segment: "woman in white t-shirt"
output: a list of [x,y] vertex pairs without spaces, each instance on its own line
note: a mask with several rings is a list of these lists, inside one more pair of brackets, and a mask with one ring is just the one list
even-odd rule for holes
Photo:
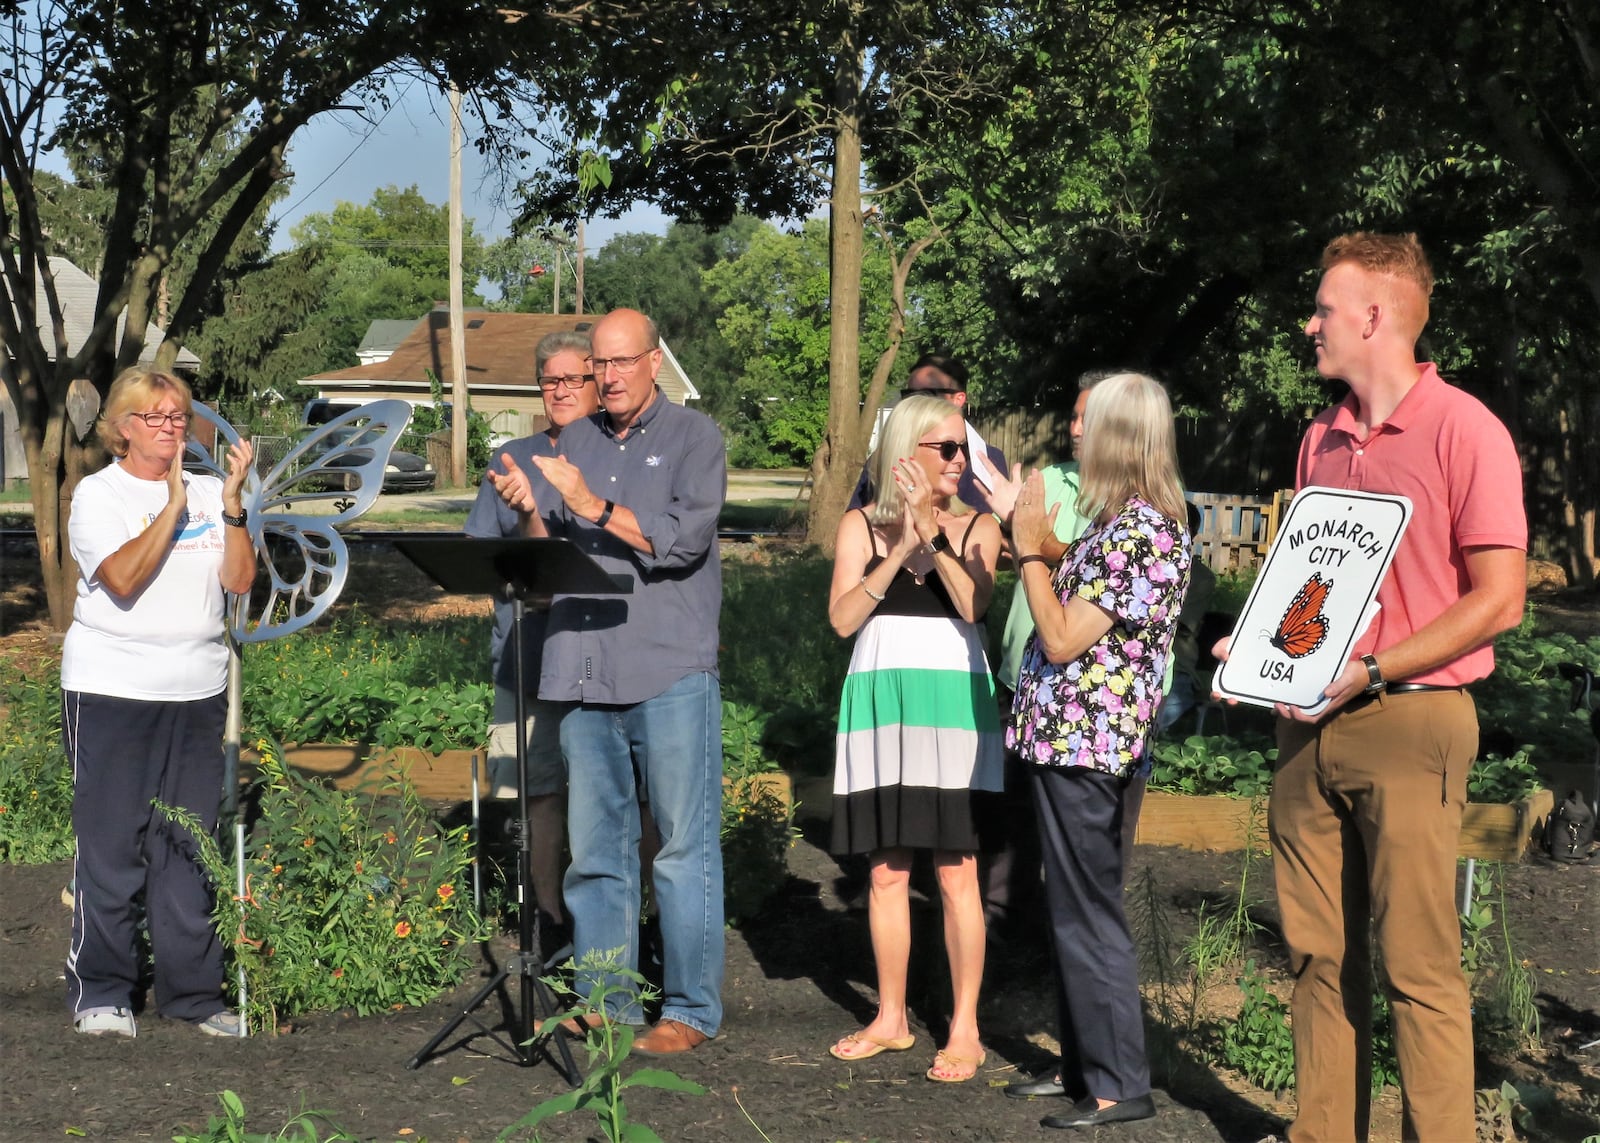
[[242,485],[254,459],[250,443],[229,446],[227,480],[185,473],[182,466],[193,397],[184,380],[137,367],[122,373],[110,390],[96,431],[116,460],[79,483],[73,496],[69,527],[70,550],[80,569],[73,622],[65,638],[62,668],[64,743],[74,771],[74,913],[66,976],[75,1028],[89,1034],[137,1035],[133,1011],[141,998],[135,900],[143,892],[154,966],[155,1006],[162,1017],[189,1022],[208,1035],[240,1035],[239,1017],[223,1001],[222,947],[211,924],[212,894],[192,837],[151,805],[153,800],[194,813],[207,831],[215,828],[222,792],[227,652],[224,638],[225,592],[249,592],[257,563],[242,507]]

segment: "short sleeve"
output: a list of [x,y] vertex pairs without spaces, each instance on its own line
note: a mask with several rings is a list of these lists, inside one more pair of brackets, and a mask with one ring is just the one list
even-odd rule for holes
[[127,513],[119,508],[105,482],[97,480],[87,480],[80,483],[73,497],[68,526],[68,536],[71,553],[85,582],[94,583],[101,564],[135,536],[128,526]]

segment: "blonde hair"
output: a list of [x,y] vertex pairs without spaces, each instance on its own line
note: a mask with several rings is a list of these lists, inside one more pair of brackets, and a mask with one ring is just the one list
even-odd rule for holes
[[895,460],[913,455],[922,436],[952,416],[960,416],[960,408],[939,397],[914,395],[902,399],[895,407],[880,434],[877,449],[868,459],[868,477],[875,496],[868,516],[874,524],[895,524],[902,520],[905,500],[892,476]]
[[1326,271],[1347,262],[1382,280],[1382,290],[1402,329],[1414,340],[1421,335],[1429,316],[1429,301],[1434,285],[1434,275],[1427,257],[1415,233],[1392,235],[1356,231],[1335,238],[1324,248],[1321,267]]
[[178,397],[184,413],[192,414],[192,391],[186,382],[175,374],[151,370],[143,366],[134,366],[123,371],[112,384],[96,426],[98,438],[112,455],[119,458],[126,456],[130,444],[118,426],[126,417],[142,407],[155,404],[163,391],[173,392]]
[[1089,390],[1080,459],[1081,484],[1078,503],[1078,514],[1102,524],[1110,520],[1132,496],[1142,498],[1160,513],[1182,526],[1187,516],[1177,464],[1174,418],[1166,389],[1151,377],[1136,373],[1119,373],[1105,379]]

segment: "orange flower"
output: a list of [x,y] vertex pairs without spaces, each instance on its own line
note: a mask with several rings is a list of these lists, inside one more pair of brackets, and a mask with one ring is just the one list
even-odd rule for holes
[[341,979],[344,974],[344,968],[340,967],[333,970],[332,975],[333,979]]
[[310,837],[306,837],[302,843],[304,848],[311,848],[314,844],[314,839]]
[[411,933],[413,927],[406,921],[402,920],[395,925],[394,932],[397,938],[407,938]]
[[437,893],[441,900],[448,901],[453,894],[453,887],[449,884],[443,884],[438,888]]
[[385,834],[385,840],[387,844],[394,845],[397,841],[397,835],[392,831],[390,831]]
[[363,864],[360,860],[356,860],[354,867],[354,872],[359,875],[363,872]]

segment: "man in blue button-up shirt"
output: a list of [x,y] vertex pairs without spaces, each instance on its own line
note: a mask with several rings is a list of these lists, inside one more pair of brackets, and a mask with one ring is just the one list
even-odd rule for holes
[[[654,1055],[690,1050],[717,1033],[723,965],[723,882],[719,837],[721,813],[721,700],[716,659],[722,584],[715,528],[726,490],[725,445],[711,419],[670,403],[654,382],[664,357],[653,321],[635,310],[617,310],[598,320],[592,332],[593,364],[604,412],[570,425],[560,437],[560,455],[534,461],[562,501],[550,530],[570,538],[609,572],[635,580],[631,596],[557,596],[550,611],[540,681],[540,698],[576,704],[562,720],[561,742],[569,767],[569,831],[572,860],[563,885],[578,954],[622,948],[623,968],[637,969],[640,898],[638,801],[648,802],[661,837],[651,881],[660,912],[664,971],[662,1020],[633,1043],[635,1052]],[[634,1023],[641,1019],[638,1003],[618,1000],[613,1016]]]

